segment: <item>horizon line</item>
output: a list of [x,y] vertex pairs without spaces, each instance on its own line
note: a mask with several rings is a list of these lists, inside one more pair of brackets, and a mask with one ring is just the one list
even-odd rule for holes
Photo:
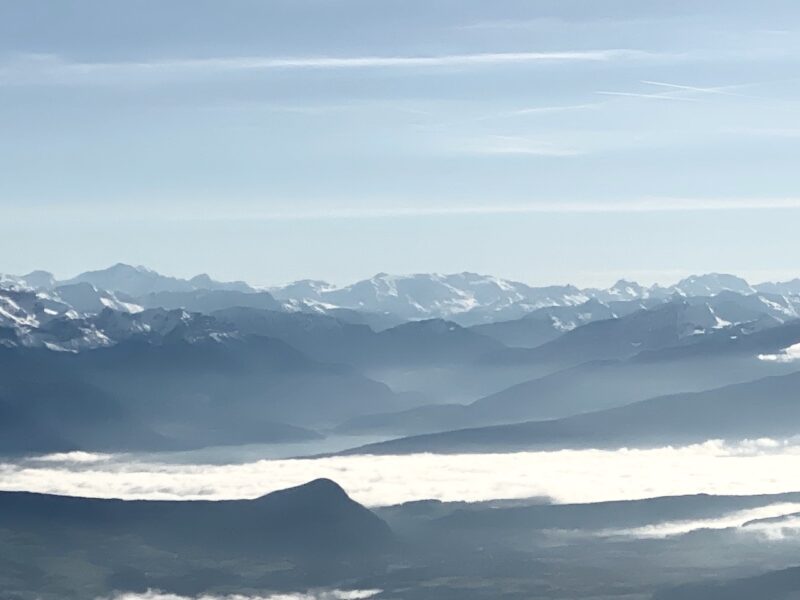
[[[537,214],[622,214],[721,212],[777,210],[800,210],[800,196],[769,198],[734,198],[650,197],[635,201],[589,202],[544,202],[528,204],[429,206],[400,206],[380,208],[359,207],[323,208],[300,211],[259,210],[254,204],[244,210],[220,212],[209,211],[206,206],[177,203],[171,211],[162,211],[157,218],[124,216],[126,221],[169,222],[233,222],[245,220],[272,221],[357,220],[405,218],[491,216]],[[119,220],[123,216],[112,209],[86,203],[77,208],[71,203],[68,210],[65,206],[45,205],[50,217],[99,222]],[[43,205],[6,208],[8,218],[32,218],[41,223]],[[195,210],[200,214],[186,214]]]

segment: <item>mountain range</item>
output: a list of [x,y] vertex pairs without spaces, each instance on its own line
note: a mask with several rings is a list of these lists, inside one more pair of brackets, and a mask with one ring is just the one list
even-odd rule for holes
[[[580,290],[572,286],[533,288],[491,277],[472,275],[393,277],[384,275],[340,289],[320,282],[301,282],[266,292],[240,282],[220,283],[201,275],[185,281],[142,268],[118,265],[61,282],[45,272],[4,278],[0,290],[0,376],[1,451],[8,453],[73,450],[177,449],[236,443],[270,443],[311,440],[332,432],[338,435],[404,436],[542,420],[572,418],[654,398],[706,391],[794,371],[794,347],[800,343],[800,296],[775,293],[778,287],[752,286],[735,276],[711,275],[688,278],[669,288],[622,282],[607,290]],[[514,313],[515,319],[466,325],[477,312],[497,318]]]
[[[541,288],[476,274],[393,276],[384,274],[343,288],[312,280],[266,290],[240,282],[218,282],[204,275],[183,280],[125,264],[60,281],[45,271],[0,279],[0,454],[7,463],[35,469],[44,454],[78,451],[169,456],[191,450],[224,457],[242,444],[261,457],[264,444],[289,445],[312,466],[321,449],[334,461],[383,461],[381,455],[479,453],[685,445],[710,439],[791,438],[800,433],[800,302],[797,283],[751,285],[739,277],[718,274],[690,277],[668,288],[621,281],[605,290],[564,285]],[[479,503],[423,501],[366,510],[330,480],[319,480],[251,500],[179,502],[73,498],[0,491],[0,590],[14,600],[106,598],[112,589],[134,594],[179,594],[178,598],[288,595],[318,599],[385,598],[653,598],[760,597],[783,600],[800,589],[792,557],[800,547],[792,541],[766,545],[753,541],[754,532],[791,530],[800,512],[797,493],[763,496],[698,496],[562,505],[538,498]],[[680,532],[659,538],[659,530]]]
[[[340,287],[320,281],[305,280],[278,287],[259,289],[244,282],[219,282],[204,274],[187,279],[165,276],[144,267],[136,267],[120,263],[106,269],[85,272],[61,282],[48,272],[36,271],[23,275],[0,275],[0,287],[14,285],[39,291],[60,293],[58,289],[83,283],[119,296],[117,302],[130,302],[135,307],[137,299],[145,307],[159,306],[167,308],[178,305],[191,310],[202,310],[202,302],[212,302],[217,309],[227,296],[227,306],[247,305],[263,308],[325,312],[332,310],[354,311],[378,315],[389,315],[402,320],[440,318],[452,320],[466,326],[520,318],[541,308],[582,305],[592,299],[607,304],[637,300],[664,300],[673,297],[713,296],[726,291],[747,295],[759,293],[791,297],[800,295],[800,281],[751,285],[742,278],[725,274],[711,274],[688,277],[671,286],[644,286],[623,279],[607,289],[581,288],[571,285],[533,287],[523,283],[472,273],[397,276],[381,273],[369,279]],[[244,299],[244,294],[260,294],[257,299]],[[208,300],[209,292],[220,293]],[[196,307],[186,305],[191,302],[201,303]]]
[[107,345],[115,340],[86,319],[107,309],[135,314],[146,309],[186,310],[205,314],[235,308],[245,308],[329,316],[346,323],[366,326],[374,330],[387,329],[411,320],[446,319],[510,347],[535,348],[587,323],[612,319],[681,299],[689,303],[695,312],[682,335],[689,335],[697,330],[762,319],[788,320],[800,316],[800,292],[796,282],[752,286],[738,276],[715,274],[687,278],[670,287],[646,287],[624,280],[607,289],[580,289],[574,286],[531,287],[521,283],[476,274],[392,276],[384,274],[340,288],[322,282],[304,281],[269,290],[257,289],[243,282],[218,282],[203,274],[187,279],[165,276],[146,268],[117,264],[107,269],[83,273],[71,279],[59,282],[52,274],[40,270],[21,276],[0,275],[0,341],[67,350],[77,350]]
[[563,448],[585,448],[656,447],[673,444],[696,443],[711,439],[731,439],[735,440],[767,438],[784,439],[797,435],[800,418],[800,371],[789,374],[697,392],[658,397],[610,409],[585,413],[563,418],[457,430],[401,438],[352,449],[347,454],[385,454],[513,452],[527,450]]

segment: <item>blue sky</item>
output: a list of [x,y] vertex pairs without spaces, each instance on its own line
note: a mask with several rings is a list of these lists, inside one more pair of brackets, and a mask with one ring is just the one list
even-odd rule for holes
[[666,283],[694,271],[734,271],[757,280],[800,276],[800,194],[796,164],[800,136],[800,8],[795,1],[497,0],[389,0],[87,1],[0,1],[0,248],[6,273],[46,267],[62,276],[124,260],[181,276],[200,272],[268,285],[311,276],[342,283],[379,272],[480,271],[537,283],[607,284],[622,276]]

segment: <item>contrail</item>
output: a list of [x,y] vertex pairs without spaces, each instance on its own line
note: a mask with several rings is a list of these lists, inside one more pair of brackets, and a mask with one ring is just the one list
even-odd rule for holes
[[619,96],[660,100],[670,100],[690,102],[699,102],[699,100],[692,98],[687,98],[667,95],[665,94],[650,94],[627,92],[603,91],[597,91],[596,94],[614,96]]
[[748,96],[727,91],[725,90],[742,86],[735,86],[737,85],[714,87],[701,87],[684,85],[653,81],[649,80],[642,80],[641,83],[657,86],[680,90],[703,93],[750,98]]

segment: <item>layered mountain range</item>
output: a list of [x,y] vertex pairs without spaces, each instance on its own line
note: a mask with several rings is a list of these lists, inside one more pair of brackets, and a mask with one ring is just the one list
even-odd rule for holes
[[[477,274],[393,276],[383,274],[343,288],[308,280],[269,290],[200,276],[182,280],[142,268],[118,265],[61,282],[43,271],[0,279],[0,454],[6,463],[35,470],[42,461],[64,461],[77,451],[129,456],[187,456],[184,450],[225,457],[237,445],[256,453],[290,446],[311,465],[321,451],[325,461],[413,460],[413,455],[658,447],[720,439],[792,438],[800,432],[800,281],[753,285],[735,276],[714,274],[687,278],[668,288],[621,281],[608,289],[540,288]],[[338,600],[349,598],[643,598],[788,598],[800,588],[794,563],[797,536],[761,544],[753,535],[782,535],[798,524],[797,493],[748,496],[686,496],[585,504],[555,504],[544,498],[479,503],[423,501],[366,510],[330,480],[320,480],[250,500],[178,502],[72,498],[15,492],[0,493],[0,588],[23,600],[99,597],[119,589],[133,598],[280,597]]]
[[[0,450],[9,453],[87,449],[116,450],[192,448],[224,444],[305,441],[331,434],[392,437],[568,418],[656,398],[695,393],[792,373],[800,345],[800,297],[796,283],[752,285],[732,275],[710,275],[688,278],[669,288],[621,282],[607,290],[583,290],[570,286],[539,288],[475,274],[395,276],[383,275],[339,289],[319,282],[301,282],[267,291],[240,282],[222,283],[203,275],[188,280],[167,277],[144,268],[118,265],[61,282],[45,272],[3,277],[0,287],[0,432]],[[624,443],[611,421],[600,416],[594,443]],[[428,447],[414,441],[381,446],[378,450]],[[536,424],[524,445],[537,446],[540,428]],[[558,438],[555,443],[588,443],[588,439]],[[733,424],[728,433],[740,435],[750,431]],[[691,405],[668,401],[683,410],[690,419]]]
[[[159,338],[191,318],[183,312],[167,315],[163,312],[181,310],[206,314],[236,308],[330,316],[344,323],[366,325],[375,330],[387,329],[410,320],[446,319],[513,347],[535,347],[589,322],[620,317],[661,304],[683,299],[695,307],[685,333],[760,319],[784,321],[800,316],[800,280],[751,286],[747,281],[731,275],[713,274],[689,277],[672,286],[644,286],[624,280],[607,289],[580,289],[572,285],[536,287],[495,277],[466,273],[448,275],[428,274],[393,276],[384,274],[340,288],[320,281],[300,281],[281,287],[258,289],[243,282],[218,282],[203,274],[187,279],[165,276],[146,268],[117,264],[107,269],[87,272],[62,282],[46,271],[35,271],[22,276],[0,275],[0,326],[3,343],[76,351],[110,344],[129,334],[147,332]],[[108,313],[144,314],[136,319],[112,320]],[[106,312],[102,322],[93,317]]]

